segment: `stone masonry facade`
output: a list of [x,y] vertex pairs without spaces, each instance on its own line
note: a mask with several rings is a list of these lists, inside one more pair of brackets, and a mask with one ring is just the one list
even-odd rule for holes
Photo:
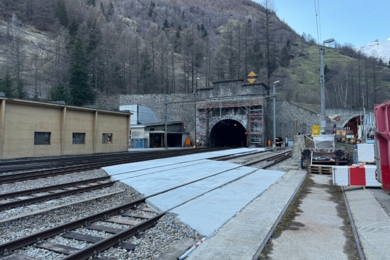
[[[207,139],[213,126],[221,120],[230,119],[238,121],[248,130],[248,114],[242,112],[246,103],[249,107],[255,104],[261,105],[263,112],[263,121],[260,127],[264,134],[264,141],[268,140],[273,138],[273,104],[272,98],[265,98],[266,87],[263,83],[247,84],[243,84],[243,80],[213,82],[214,86],[209,88],[203,88],[197,89],[196,93],[186,94],[168,94],[118,95],[101,95],[96,99],[96,104],[100,109],[114,110],[118,110],[120,105],[138,104],[147,106],[153,110],[161,122],[164,122],[165,116],[165,105],[167,110],[167,122],[182,121],[184,127],[183,132],[189,132],[192,139],[194,137],[195,123],[196,121],[198,134],[197,139]],[[290,141],[297,132],[304,133],[310,133],[312,125],[319,124],[319,116],[315,113],[286,101],[276,100],[276,136],[288,137]],[[201,120],[202,107],[211,106],[216,108],[207,122],[207,126],[203,126]],[[223,111],[217,107],[224,107]],[[197,111],[195,108],[195,102],[197,105]]]

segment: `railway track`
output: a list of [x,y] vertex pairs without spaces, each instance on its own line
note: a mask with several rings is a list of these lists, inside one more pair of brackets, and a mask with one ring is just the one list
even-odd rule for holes
[[109,176],[103,177],[68,183],[27,190],[24,190],[10,193],[0,194],[0,210],[3,210],[19,206],[27,205],[33,203],[75,194],[83,192],[106,187],[111,186],[116,182],[114,181],[110,181],[110,177]]
[[[0,194],[0,210],[2,210],[30,204],[43,201],[71,195],[83,192],[106,187],[113,185],[116,181],[109,181],[110,177],[108,175],[107,177],[103,177],[55,185],[48,186],[39,188],[19,191],[10,193]],[[264,162],[268,163],[261,168],[269,167],[291,156],[291,151],[287,151],[287,152],[261,159],[242,164],[248,166]],[[218,160],[223,160],[239,158],[246,156],[252,156],[263,152],[257,152],[253,153],[240,154],[218,158]]]
[[264,151],[246,152],[223,156],[221,156],[210,158],[217,161],[224,161],[238,158],[250,156],[261,154],[271,150],[264,150]]
[[153,152],[152,153],[146,152],[136,154],[134,153],[128,153],[116,155],[109,155],[111,154],[96,156],[89,156],[86,158],[74,158],[65,160],[63,163],[59,163],[58,158],[53,159],[55,164],[46,163],[42,162],[38,163],[36,162],[22,166],[23,170],[27,172],[13,173],[21,170],[19,163],[20,161],[16,164],[12,166],[8,165],[4,168],[0,168],[0,173],[3,172],[0,176],[0,185],[6,183],[17,182],[51,176],[66,174],[81,171],[96,169],[107,166],[135,162],[172,157],[197,153],[215,151],[226,149],[227,148],[203,148],[201,149],[193,149],[173,150]]
[[[19,239],[6,243],[0,245],[0,256],[3,256],[3,259],[37,259],[35,258],[28,258],[24,255],[16,254],[7,255],[14,250],[33,244],[37,247],[49,250],[62,254],[67,255],[64,259],[84,259],[117,244],[124,249],[133,250],[137,245],[121,242],[154,225],[157,220],[162,217],[165,213],[160,214],[154,213],[154,211],[141,205],[145,205],[145,199],[141,199],[128,204],[87,217],[41,232]],[[60,235],[65,238],[74,239],[92,243],[94,244],[82,250],[64,245],[45,242],[44,240],[58,235]],[[102,231],[113,235],[107,238],[97,237],[83,234],[78,232],[70,231],[82,227],[94,230]],[[104,225],[100,225],[92,224],[97,221],[110,222],[130,226],[126,229],[121,229],[111,228]],[[149,211],[149,215],[144,213]]]
[[[165,212],[159,214],[150,209],[145,207],[145,202],[147,198],[159,195],[154,194],[145,198],[108,210],[65,224],[12,241],[0,244],[0,255],[5,259],[36,259],[34,258],[26,258],[25,255],[11,253],[15,250],[29,245],[34,247],[41,248],[63,255],[62,259],[86,259],[91,256],[97,257],[98,253],[114,246],[118,246],[126,250],[133,250],[137,245],[132,244],[124,241],[129,238],[138,234],[144,230],[154,226],[159,219],[167,213]],[[265,169],[286,159],[291,156],[291,151],[286,151],[281,153],[257,160],[245,163],[240,167],[263,163],[260,167]],[[90,245],[83,249],[75,248],[66,245],[49,242],[56,236],[69,239],[74,239],[88,242]],[[102,232],[112,234],[104,239],[101,235],[96,237],[77,232],[84,229],[95,230]],[[120,230],[113,228],[109,228],[103,223],[108,222],[129,226]],[[181,185],[159,193],[163,193],[189,184],[191,183],[185,183]],[[104,258],[95,258],[99,260]]]

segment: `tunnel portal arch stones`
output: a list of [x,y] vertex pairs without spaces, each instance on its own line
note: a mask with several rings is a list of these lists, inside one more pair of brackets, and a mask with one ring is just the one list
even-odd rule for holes
[[[350,120],[354,118],[354,117],[358,117],[364,113],[363,109],[342,108],[341,108],[327,108],[325,111],[327,115],[338,115],[340,118],[339,122],[336,123],[336,127],[340,128],[344,128]],[[368,110],[368,109],[364,111],[367,114],[374,113],[374,110]]]

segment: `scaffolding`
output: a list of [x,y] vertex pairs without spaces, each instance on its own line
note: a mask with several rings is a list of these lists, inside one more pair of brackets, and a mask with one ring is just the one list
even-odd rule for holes
[[213,116],[213,111],[219,108],[219,116],[222,117],[222,109],[233,109],[238,108],[244,112],[243,117],[246,117],[247,121],[247,125],[245,126],[247,133],[247,146],[263,147],[265,142],[264,137],[264,115],[263,102],[258,100],[256,101],[250,100],[254,103],[246,103],[218,102],[205,104],[201,104],[196,106],[196,133],[199,139],[206,142],[208,145],[210,142],[210,126],[209,124],[210,120]]
[[251,146],[262,147],[264,146],[263,117],[263,106],[261,105],[252,105],[248,107],[247,106],[248,124],[248,135],[249,143]]

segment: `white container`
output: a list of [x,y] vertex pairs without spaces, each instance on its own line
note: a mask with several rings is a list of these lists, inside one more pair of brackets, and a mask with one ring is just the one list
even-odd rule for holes
[[361,162],[368,162],[372,163],[375,162],[374,145],[375,144],[357,144],[358,157],[358,161]]
[[332,176],[333,180],[333,185],[344,186],[349,186],[349,167],[347,166],[332,166],[332,170],[333,172]]
[[377,181],[375,177],[376,165],[365,165],[365,171],[366,183],[366,187],[380,187],[383,185]]

